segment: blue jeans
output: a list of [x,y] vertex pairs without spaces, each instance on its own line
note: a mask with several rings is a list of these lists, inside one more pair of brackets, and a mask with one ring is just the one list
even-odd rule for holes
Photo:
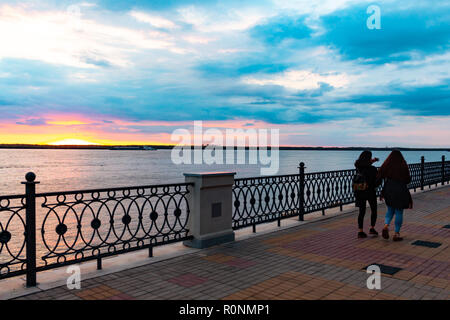
[[393,218],[395,213],[395,232],[398,233],[399,233],[403,222],[403,209],[398,209],[387,206],[387,212],[385,216],[385,224],[389,225]]

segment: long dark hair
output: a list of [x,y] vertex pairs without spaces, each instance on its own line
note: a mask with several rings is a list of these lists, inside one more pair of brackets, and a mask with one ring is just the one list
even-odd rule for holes
[[356,159],[355,166],[358,167],[371,165],[372,153],[371,151],[367,150],[366,150],[362,152],[357,160]]
[[380,169],[378,173],[378,178],[385,178],[404,182],[409,183],[411,179],[410,176],[409,168],[402,154],[399,150],[393,150],[384,162]]

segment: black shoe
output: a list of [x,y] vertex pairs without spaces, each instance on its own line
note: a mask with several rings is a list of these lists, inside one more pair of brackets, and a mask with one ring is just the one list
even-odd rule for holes
[[389,233],[388,229],[383,229],[382,232],[382,237],[385,239],[389,239]]
[[379,233],[373,228],[370,228],[369,233],[369,234],[373,235],[378,236]]
[[398,241],[402,241],[403,239],[403,238],[399,236],[401,235],[394,235],[393,237],[393,241],[397,242]]
[[367,234],[363,232],[358,232],[358,238],[367,238]]

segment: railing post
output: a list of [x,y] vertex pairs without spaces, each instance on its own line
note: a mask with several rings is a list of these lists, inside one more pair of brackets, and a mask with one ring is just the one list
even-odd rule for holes
[[299,215],[299,221],[304,221],[304,198],[305,178],[305,166],[304,162],[301,162],[298,168],[299,168],[299,194],[298,199],[299,205],[298,203]]
[[27,287],[31,287],[36,286],[37,282],[36,281],[36,196],[35,187],[39,182],[35,182],[36,176],[33,172],[30,172],[25,175],[26,181],[21,183],[25,185],[26,207],[26,225],[25,229],[26,251],[26,283]]
[[425,162],[425,157],[423,156],[421,157],[421,161],[420,178],[420,182],[421,190],[424,190],[424,176],[425,164],[424,166]]
[[441,173],[442,179],[441,183],[442,181],[442,186],[445,185],[445,155],[443,155],[442,158],[442,166]]

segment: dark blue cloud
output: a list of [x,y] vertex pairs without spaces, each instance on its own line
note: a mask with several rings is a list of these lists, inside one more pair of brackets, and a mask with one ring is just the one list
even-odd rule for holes
[[297,40],[309,38],[311,35],[312,30],[305,24],[305,16],[293,17],[279,16],[254,27],[250,31],[250,35],[255,38],[261,40],[265,43],[271,45],[278,45],[283,41],[289,39]]
[[13,104],[11,101],[4,99],[3,100],[0,96],[0,106],[8,106]]
[[436,6],[420,7],[414,7],[404,10],[399,9],[395,10],[386,5],[381,6],[381,29],[367,29],[366,22],[369,16],[366,12],[367,6],[354,7],[332,13],[321,18],[326,32],[323,36],[316,38],[318,44],[325,44],[335,49],[346,59],[370,59],[369,62],[378,63],[395,62],[411,59],[410,52],[420,53],[424,54],[438,52],[443,52],[449,48],[450,34],[450,12],[445,7],[441,8],[436,2]]
[[[278,63],[265,61],[266,59],[257,58],[253,59],[244,59],[240,58],[239,60],[227,62],[221,61],[213,61],[203,62],[196,66],[196,70],[201,72],[202,76],[207,78],[214,77],[239,77],[260,72],[269,74],[282,72],[290,68],[293,64],[283,63]],[[262,60],[259,63],[258,60]]]
[[50,66],[49,64],[40,61],[20,59],[6,58],[0,60],[0,70],[9,75],[6,77],[0,77],[0,86],[10,87],[17,86],[37,86],[54,84],[60,82],[62,77],[67,73],[70,68],[54,65]]
[[81,60],[83,62],[87,64],[88,64],[100,67],[111,67],[111,63],[106,60],[94,57],[82,57]]
[[382,104],[390,108],[399,110],[408,115],[433,116],[446,116],[450,115],[450,79],[448,79],[441,84],[429,86],[413,87],[407,87],[399,85],[391,86],[387,89],[395,93],[381,94],[367,94],[354,96],[348,99],[341,100],[341,102],[350,102],[356,104],[367,104],[369,103]]
[[46,119],[40,118],[32,118],[34,119],[29,119],[24,121],[18,122],[16,122],[16,124],[23,125],[34,126],[38,126],[45,125],[46,123]]

